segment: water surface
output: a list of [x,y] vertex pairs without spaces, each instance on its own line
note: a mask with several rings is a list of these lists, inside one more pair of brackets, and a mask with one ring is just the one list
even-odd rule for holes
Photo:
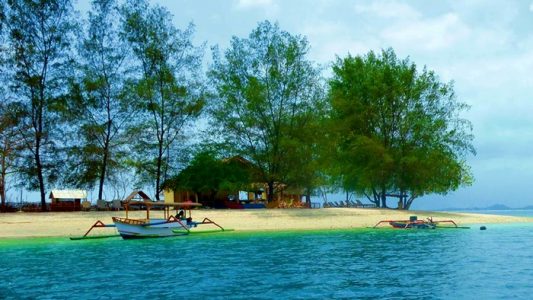
[[123,241],[118,238],[99,240],[73,241],[62,239],[38,239],[0,243],[0,273],[3,279],[0,283],[0,299],[65,299],[75,297],[81,299],[171,299],[181,297],[203,299],[322,299],[326,298],[349,299],[405,299],[530,299],[533,292],[533,226],[529,224],[488,225],[488,230],[480,231],[478,225],[468,230],[364,230],[266,233],[224,233],[172,238]]

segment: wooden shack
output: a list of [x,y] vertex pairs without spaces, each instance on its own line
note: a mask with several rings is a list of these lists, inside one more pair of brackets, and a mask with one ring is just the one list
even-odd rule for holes
[[87,199],[87,191],[83,190],[53,190],[50,192],[49,199],[51,200],[50,209],[52,211],[81,211],[81,201]]
[[147,194],[140,190],[136,190],[129,194],[123,201],[125,203],[131,201],[152,201],[150,197]]

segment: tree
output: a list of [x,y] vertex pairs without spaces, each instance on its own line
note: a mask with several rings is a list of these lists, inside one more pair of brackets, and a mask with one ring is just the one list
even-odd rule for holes
[[171,16],[167,10],[158,6],[151,7],[145,0],[128,1],[123,7],[123,36],[128,42],[139,65],[140,78],[133,85],[137,100],[138,107],[145,113],[138,117],[139,123],[137,129],[135,166],[138,174],[150,180],[155,178],[155,196],[158,201],[162,188],[162,183],[167,179],[170,172],[177,164],[176,160],[180,155],[178,140],[183,142],[186,138],[187,128],[199,115],[204,104],[201,75],[201,59],[203,55],[203,48],[193,46],[192,39],[194,28],[192,24],[184,31],[174,28]]
[[115,0],[93,0],[92,9],[88,15],[88,23],[82,36],[78,51],[79,71],[79,78],[75,78],[71,92],[75,96],[67,103],[69,122],[74,127],[75,143],[70,150],[72,164],[67,182],[77,185],[93,187],[96,182],[98,186],[98,199],[103,199],[103,194],[105,181],[114,177],[114,173],[121,168],[123,159],[126,155],[126,132],[128,124],[134,119],[135,114],[130,105],[124,91],[124,87],[128,74],[128,51],[126,43],[119,38],[119,9]]
[[164,185],[176,190],[189,190],[198,193],[204,193],[209,195],[212,202],[219,191],[234,191],[249,188],[253,177],[253,171],[247,166],[235,160],[230,159],[226,160],[219,159],[216,154],[210,151],[202,151],[197,153],[189,165],[178,174],[167,181]]
[[444,194],[461,186],[471,184],[473,178],[465,160],[466,155],[474,154],[472,128],[469,121],[461,118],[459,114],[468,107],[456,99],[452,83],[441,83],[435,74],[425,68],[421,71],[417,70],[416,65],[407,59],[399,60],[392,49],[382,51],[381,56],[371,52],[364,56],[350,56],[337,60],[333,67],[333,77],[330,81],[330,99],[332,109],[330,119],[331,142],[334,147],[336,165],[332,169],[344,189],[365,195],[378,206],[387,207],[387,197],[400,197],[399,208],[408,209],[416,198],[431,193],[439,193]]
[[39,189],[42,209],[46,211],[45,198],[46,183],[56,181],[58,173],[55,169],[58,165],[55,157],[57,146],[54,137],[57,120],[55,105],[65,91],[65,75],[69,70],[68,66],[70,62],[69,55],[71,33],[74,26],[72,5],[70,0],[8,0],[7,23],[10,33],[9,45],[13,54],[12,64],[15,75],[13,79],[16,96],[25,107],[26,117],[24,121],[28,127],[30,135],[24,140],[26,156],[23,171],[27,180],[27,184],[30,189]]
[[6,207],[7,178],[11,174],[17,172],[17,161],[19,157],[19,150],[20,152],[23,146],[21,140],[22,130],[21,125],[22,109],[18,103],[14,102],[0,102],[0,196],[1,202],[0,211],[5,211]]
[[317,142],[316,137],[306,130],[321,112],[322,88],[319,70],[306,57],[309,50],[307,39],[280,30],[279,25],[264,21],[245,39],[233,37],[231,44],[222,57],[216,51],[214,57],[214,65],[209,74],[217,94],[212,104],[212,125],[219,129],[219,135],[225,144],[233,148],[233,152],[249,160],[260,169],[262,178],[269,186],[268,201],[273,200],[275,182],[281,182],[298,187],[306,187],[312,183],[311,179],[315,174],[311,164],[313,160],[313,145]]

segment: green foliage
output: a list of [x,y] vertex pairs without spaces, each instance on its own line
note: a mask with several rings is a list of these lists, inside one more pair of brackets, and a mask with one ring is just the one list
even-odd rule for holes
[[472,178],[469,167],[464,163],[466,155],[476,153],[472,145],[471,123],[459,117],[460,113],[467,109],[466,105],[457,101],[453,89],[453,83],[445,84],[440,82],[434,73],[425,69],[418,71],[415,64],[406,59],[399,60],[391,48],[378,55],[372,52],[364,56],[339,58],[333,67],[334,76],[330,81],[330,98],[332,110],[330,119],[331,139],[335,147],[334,160],[339,164],[330,169],[345,190],[373,196],[372,200],[379,205],[386,206],[386,197],[391,194],[410,195],[410,198],[404,198],[403,205],[407,209],[415,198],[430,193],[445,193],[472,182]]
[[23,167],[20,173],[25,175],[27,187],[31,189],[39,189],[43,208],[46,200],[45,191],[45,184],[56,181],[59,173],[59,148],[61,144],[57,142],[60,133],[57,122],[60,103],[65,97],[65,80],[71,70],[70,50],[73,30],[75,25],[71,0],[59,0],[37,1],[25,0],[15,1],[9,0],[6,15],[9,34],[9,52],[11,56],[9,62],[14,73],[12,84],[17,97],[25,107],[26,117],[24,122],[29,129],[25,141],[26,148]]
[[8,175],[13,175],[18,172],[20,161],[20,152],[23,148],[23,135],[24,129],[22,119],[24,116],[24,109],[18,102],[9,102],[5,101],[0,103],[0,197],[1,201],[0,212],[5,208],[6,197],[6,193],[8,189]]
[[183,170],[176,176],[167,181],[165,185],[175,190],[189,190],[198,193],[205,193],[215,195],[220,191],[233,191],[248,188],[251,182],[253,172],[251,167],[236,160],[221,160],[212,152],[208,151],[204,151],[198,153],[191,162],[189,166]]
[[63,115],[71,125],[71,135],[73,143],[69,146],[69,172],[66,172],[64,180],[69,186],[91,188],[98,185],[98,199],[102,199],[105,181],[113,178],[115,174],[124,168],[124,160],[127,148],[127,140],[126,131],[135,115],[135,111],[131,107],[125,92],[125,83],[130,74],[128,67],[128,51],[126,43],[119,38],[119,11],[115,0],[99,0],[94,1],[78,45],[78,74],[72,79],[70,97],[65,104],[66,108]]
[[[452,83],[441,83],[434,73],[425,69],[419,70],[409,59],[399,60],[392,50],[339,59],[334,64],[327,98],[320,69],[308,59],[309,45],[304,37],[293,35],[266,21],[262,22],[245,38],[233,37],[229,47],[222,54],[214,47],[213,63],[208,73],[212,89],[207,97],[202,69],[203,46],[193,45],[194,25],[181,30],[176,28],[168,10],[147,0],[123,1],[119,7],[116,0],[93,0],[87,22],[79,26],[70,0],[0,0],[0,39],[4,46],[0,52],[0,76],[5,86],[11,87],[21,113],[12,129],[24,128],[17,137],[24,149],[17,150],[17,170],[21,175],[21,180],[29,189],[39,189],[44,204],[46,186],[57,182],[59,176],[67,186],[93,188],[98,185],[100,199],[106,184],[114,184],[124,173],[136,171],[139,186],[153,185],[158,200],[163,181],[176,187],[206,193],[244,188],[251,182],[266,182],[269,186],[269,201],[273,197],[275,183],[284,183],[289,188],[304,189],[308,195],[319,186],[335,185],[349,192],[364,194],[379,206],[385,206],[388,195],[401,194],[403,207],[409,207],[414,199],[429,193],[446,193],[474,180],[464,159],[474,152],[471,124],[459,116],[468,107],[456,100]],[[213,152],[201,151],[188,167],[172,180],[166,180],[189,160],[191,136],[205,107],[210,111],[209,139],[225,157],[238,155],[251,162],[252,168],[222,160]],[[5,125],[7,115],[0,115],[0,138],[12,133]],[[78,45],[74,56],[72,42],[75,37]]]
[[180,157],[183,153],[179,146],[185,144],[187,128],[200,114],[204,104],[201,75],[201,60],[203,53],[203,48],[193,46],[192,39],[194,28],[192,24],[184,31],[174,28],[171,16],[167,10],[159,6],[151,6],[144,0],[126,2],[122,8],[123,24],[122,37],[128,41],[130,48],[138,62],[139,79],[131,82],[131,89],[135,96],[135,103],[141,114],[137,117],[138,125],[131,131],[137,134],[133,149],[135,155],[132,162],[140,178],[146,178],[145,183],[154,182],[157,200],[161,191],[161,183],[167,179],[168,175],[176,170]]
[[224,143],[232,148],[232,152],[248,159],[261,170],[261,180],[273,186],[273,182],[285,182],[297,187],[312,187],[316,173],[312,163],[314,156],[313,148],[317,141],[315,131],[309,131],[320,127],[312,124],[322,115],[322,87],[319,71],[306,57],[309,47],[305,38],[293,35],[279,29],[278,25],[266,21],[259,24],[245,40],[233,36],[231,44],[222,57],[215,48],[214,65],[209,74],[216,90],[216,96],[213,100],[211,110],[213,119],[212,126],[220,130],[220,136]]

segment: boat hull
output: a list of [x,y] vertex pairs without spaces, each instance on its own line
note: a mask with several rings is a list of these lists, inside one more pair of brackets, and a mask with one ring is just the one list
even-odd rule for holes
[[151,219],[145,222],[143,222],[136,220],[117,218],[112,218],[119,234],[125,239],[138,239],[143,238],[166,237],[185,235],[189,233],[189,227],[184,219],[184,222],[170,221],[163,219]]
[[436,227],[437,226],[433,223],[423,222],[389,222],[389,223],[393,228],[404,229],[435,229]]

